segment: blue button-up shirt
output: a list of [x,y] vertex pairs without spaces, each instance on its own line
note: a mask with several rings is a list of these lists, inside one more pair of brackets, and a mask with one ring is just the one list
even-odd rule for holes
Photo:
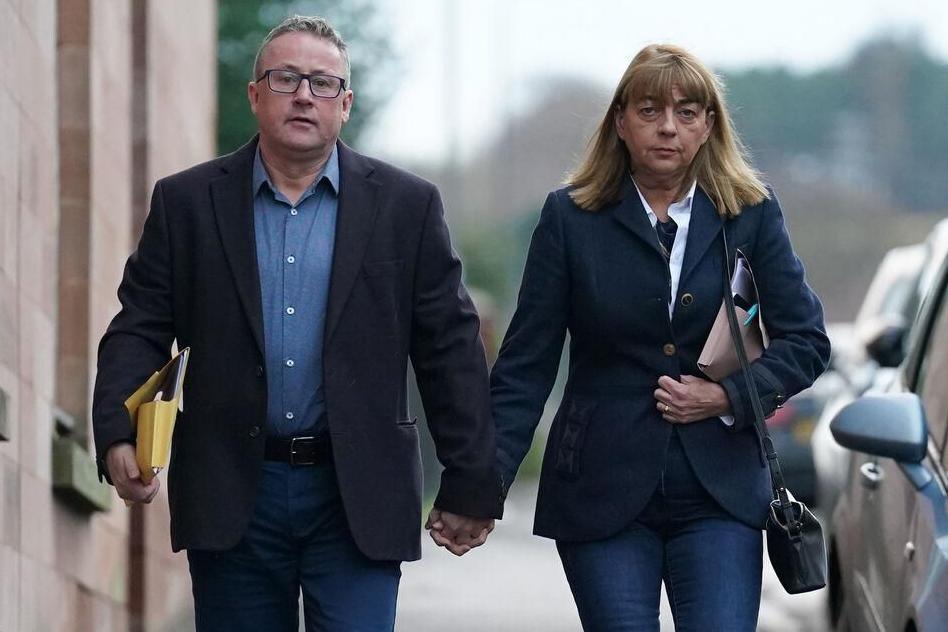
[[339,176],[338,156],[335,148],[321,172],[294,206],[271,182],[258,147],[253,168],[254,218],[255,235],[262,301],[268,395],[267,420],[269,435],[286,437],[316,434],[327,430],[323,385],[322,352],[338,204]]

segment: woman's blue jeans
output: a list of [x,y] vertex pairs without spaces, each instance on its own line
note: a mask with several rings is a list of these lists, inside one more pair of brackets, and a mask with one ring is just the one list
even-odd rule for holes
[[762,532],[730,517],[703,488],[694,474],[675,432],[671,441],[662,478],[654,495],[644,510],[628,528],[604,540],[584,542],[557,542],[557,547],[586,632],[614,631],[659,632],[660,588],[664,581],[677,632],[752,632],[756,629],[761,589],[762,557]]

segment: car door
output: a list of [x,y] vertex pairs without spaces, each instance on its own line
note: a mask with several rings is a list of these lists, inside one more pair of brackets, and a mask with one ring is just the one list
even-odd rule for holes
[[902,601],[901,589],[904,570],[903,546],[905,534],[909,531],[914,510],[913,494],[906,492],[907,482],[894,461],[861,453],[853,453],[845,492],[846,518],[836,523],[836,538],[846,553],[843,564],[848,567],[847,625],[843,628],[850,632],[882,632],[893,629],[890,625],[892,604]]
[[[907,618],[912,613],[912,599],[926,583],[932,543],[939,524],[944,524],[945,499],[944,490],[937,477],[920,493],[895,461],[863,454],[855,455],[852,467],[848,500],[858,532],[852,534],[850,563],[852,570],[851,596],[855,607],[851,613],[858,630],[903,630]],[[948,422],[948,311],[945,285],[946,275],[942,275],[942,282],[935,286],[915,331],[912,353],[903,368],[902,378],[893,390],[914,391],[922,400],[929,426],[929,456],[922,465],[933,475],[942,473],[940,461],[944,451],[945,427]]]
[[904,603],[905,543],[911,530],[915,507],[914,489],[893,460],[861,455],[851,491],[858,507],[859,519],[857,524],[861,532],[854,553],[853,595],[867,627],[876,630],[895,630],[893,619],[904,611],[899,604]]
[[915,501],[914,525],[904,546],[906,572],[902,592],[905,596],[905,615],[900,619],[896,618],[893,623],[903,629],[906,620],[912,616],[918,630],[939,629],[944,626],[948,613],[944,590],[948,583],[948,552],[935,544],[948,536],[948,496],[946,492],[948,460],[946,441],[948,434],[948,266],[941,276],[941,282],[936,284],[927,313],[921,322],[923,329],[916,342],[917,350],[910,359],[907,375],[911,388],[921,400],[929,430],[929,451],[923,465],[932,475],[931,483],[912,494]]

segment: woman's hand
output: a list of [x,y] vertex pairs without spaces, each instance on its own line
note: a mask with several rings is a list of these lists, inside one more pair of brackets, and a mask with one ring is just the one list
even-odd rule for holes
[[724,389],[717,383],[693,376],[684,375],[680,382],[668,376],[659,377],[658,388],[654,392],[657,409],[662,413],[663,419],[671,423],[690,423],[713,417],[730,414],[731,409],[729,400]]

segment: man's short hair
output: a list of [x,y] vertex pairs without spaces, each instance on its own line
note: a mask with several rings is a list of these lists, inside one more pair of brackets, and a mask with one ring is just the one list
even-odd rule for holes
[[345,72],[346,88],[350,87],[350,63],[346,43],[339,34],[326,19],[316,16],[307,16],[295,15],[286,18],[269,32],[259,47],[255,57],[253,69],[253,80],[257,80],[264,70],[261,66],[261,59],[264,51],[270,42],[276,38],[287,33],[297,32],[308,33],[316,37],[327,40],[338,49],[345,63]]

